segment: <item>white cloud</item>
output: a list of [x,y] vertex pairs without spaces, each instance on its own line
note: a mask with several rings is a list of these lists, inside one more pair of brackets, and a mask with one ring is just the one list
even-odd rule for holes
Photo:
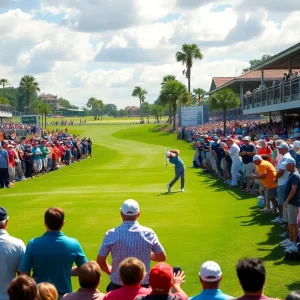
[[[196,42],[204,53],[204,61],[194,63],[192,71],[192,88],[201,87],[208,90],[213,76],[233,76],[239,74],[251,59],[257,58],[267,53],[274,54],[299,41],[300,29],[298,25],[300,17],[299,0],[289,0],[294,11],[282,9],[283,2],[274,1],[222,0],[218,1],[196,0],[109,0],[41,0],[39,8],[28,5],[31,0],[26,1],[26,13],[20,9],[7,10],[0,15],[0,58],[1,76],[7,77],[14,86],[18,85],[20,79],[25,73],[35,76],[41,87],[42,92],[56,94],[68,99],[78,106],[84,105],[89,97],[95,96],[103,99],[105,103],[115,103],[120,107],[137,104],[136,100],[130,96],[135,85],[139,84],[148,90],[147,100],[154,102],[158,95],[162,77],[167,74],[173,74],[185,84],[187,79],[182,75],[183,66],[175,61],[175,53],[180,50],[183,43]],[[0,7],[4,5],[8,1],[0,0]]]

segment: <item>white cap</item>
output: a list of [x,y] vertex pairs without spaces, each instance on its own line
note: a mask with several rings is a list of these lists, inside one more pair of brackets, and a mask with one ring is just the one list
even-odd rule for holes
[[122,205],[121,210],[122,214],[126,215],[127,216],[134,216],[138,215],[139,211],[139,205],[137,201],[131,199],[127,199],[129,200],[124,201]]
[[249,141],[251,139],[247,136],[246,136],[244,137],[243,138],[244,141]]
[[291,157],[289,158],[287,158],[284,163],[285,165],[289,164],[293,164],[296,165],[296,161]]
[[280,145],[276,147],[279,149],[289,149],[289,147],[287,143],[283,142],[279,144]]
[[[204,263],[203,263],[201,267],[199,275],[202,280],[208,282],[215,282],[220,280],[222,276],[222,272],[220,267],[216,262],[212,261],[208,261]],[[212,278],[209,278],[210,277]]]
[[170,156],[170,152],[166,152],[166,157],[168,158]]
[[293,144],[294,147],[299,148],[300,148],[300,141],[294,141]]
[[254,155],[253,157],[253,161],[262,160],[262,157],[259,155]]

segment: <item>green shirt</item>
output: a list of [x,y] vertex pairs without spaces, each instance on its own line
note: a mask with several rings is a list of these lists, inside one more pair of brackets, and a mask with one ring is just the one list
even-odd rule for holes
[[48,154],[48,150],[47,147],[43,146],[41,146],[39,147],[42,153],[41,158],[46,158]]

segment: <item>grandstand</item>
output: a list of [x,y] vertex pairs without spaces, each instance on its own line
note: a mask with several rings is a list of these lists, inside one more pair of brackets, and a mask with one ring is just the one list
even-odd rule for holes
[[[263,63],[257,66],[252,70],[237,77],[213,77],[210,91],[206,94],[208,95],[227,87],[231,88],[240,96],[241,104],[241,108],[230,110],[228,114],[229,119],[252,118],[250,117],[265,115],[270,117],[275,116],[280,116],[283,122],[290,116],[300,114],[300,75],[298,71],[300,70],[300,42],[274,56]],[[222,114],[218,112],[210,112],[210,120],[215,120],[220,119]]]

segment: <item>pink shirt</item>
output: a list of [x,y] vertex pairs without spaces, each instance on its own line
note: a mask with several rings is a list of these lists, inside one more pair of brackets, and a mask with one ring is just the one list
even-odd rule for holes
[[77,292],[71,293],[64,295],[62,299],[67,300],[102,300],[105,295],[101,293],[100,292],[99,290],[95,289],[91,289],[79,288],[79,289]]
[[147,295],[151,293],[151,289],[144,288],[142,287],[138,284],[130,286],[126,285],[119,289],[115,290],[112,291],[105,295],[106,296],[102,299],[105,300],[121,300],[119,299],[126,300],[133,300],[139,295]]

